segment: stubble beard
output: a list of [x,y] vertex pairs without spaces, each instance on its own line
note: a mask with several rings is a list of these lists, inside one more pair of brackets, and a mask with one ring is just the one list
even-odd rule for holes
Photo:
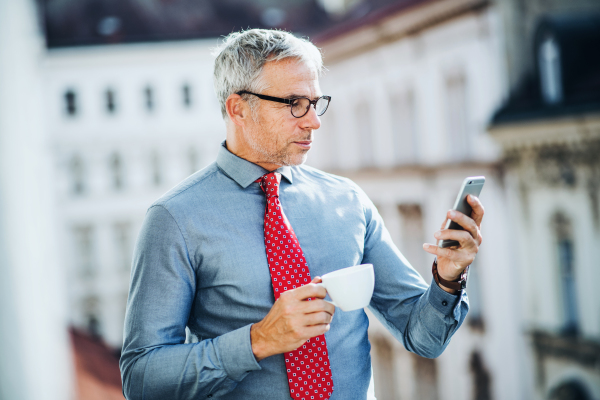
[[[294,153],[293,149],[294,146],[293,141],[290,141],[284,146],[277,150],[278,145],[276,140],[273,140],[274,133],[267,132],[260,130],[251,133],[251,137],[249,143],[251,147],[259,156],[259,162],[287,166],[295,166],[303,164],[306,161],[308,150],[300,149]],[[311,134],[309,133],[305,139],[294,139],[297,140],[310,140]]]

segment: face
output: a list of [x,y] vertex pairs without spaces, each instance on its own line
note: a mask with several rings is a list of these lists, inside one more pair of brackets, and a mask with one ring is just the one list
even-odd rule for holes
[[[296,118],[290,113],[290,105],[257,99],[257,105],[252,120],[248,122],[244,131],[244,148],[245,158],[264,167],[270,171],[284,165],[293,166],[303,164],[312,145],[313,131],[320,127],[320,120],[312,104],[308,113],[301,118]],[[318,74],[315,68],[293,59],[288,59],[280,61],[265,63],[261,77],[268,89],[258,93],[283,98],[304,97],[315,99],[322,95],[318,81]]]

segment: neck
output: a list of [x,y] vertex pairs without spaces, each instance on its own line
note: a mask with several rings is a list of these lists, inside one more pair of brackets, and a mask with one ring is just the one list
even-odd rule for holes
[[255,153],[251,150],[251,146],[242,139],[243,135],[236,132],[232,132],[228,128],[226,138],[226,148],[233,154],[241,158],[258,165],[271,172],[283,166],[282,165],[261,161]]

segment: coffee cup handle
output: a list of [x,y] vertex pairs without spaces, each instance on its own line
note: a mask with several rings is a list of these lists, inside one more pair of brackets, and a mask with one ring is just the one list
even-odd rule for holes
[[[323,300],[325,301],[339,308],[335,302],[331,301]],[[326,286],[322,283],[316,283],[315,285],[324,287],[327,290]]]

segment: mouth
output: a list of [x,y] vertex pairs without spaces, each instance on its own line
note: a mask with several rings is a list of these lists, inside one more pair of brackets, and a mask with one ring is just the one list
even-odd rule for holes
[[311,148],[312,141],[297,141],[293,143],[304,149],[308,149],[307,150]]

